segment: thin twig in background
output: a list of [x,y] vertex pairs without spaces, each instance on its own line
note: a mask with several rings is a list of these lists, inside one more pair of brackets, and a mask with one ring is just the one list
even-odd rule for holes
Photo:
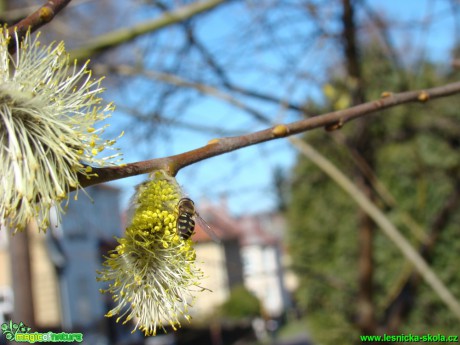
[[163,28],[190,18],[196,15],[207,11],[225,2],[227,0],[210,0],[206,1],[195,2],[172,11],[163,13],[159,18],[138,24],[132,27],[124,28],[99,36],[89,42],[84,46],[76,49],[70,52],[72,59],[85,59],[97,53],[130,41],[137,37]]

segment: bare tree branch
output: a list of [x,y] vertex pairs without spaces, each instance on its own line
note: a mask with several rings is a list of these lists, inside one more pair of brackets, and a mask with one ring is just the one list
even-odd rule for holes
[[[31,14],[13,26],[8,29],[10,36],[12,36],[16,30],[21,41],[29,28],[33,32],[42,26],[46,24],[52,20],[58,12],[59,12],[71,2],[71,0],[49,0],[47,3]],[[16,43],[12,39],[9,45],[9,52],[14,54],[16,47]]]
[[190,18],[200,13],[203,13],[229,0],[209,0],[207,1],[201,1],[192,3],[186,6],[181,7],[171,12],[166,12],[159,18],[149,21],[141,23],[133,27],[125,28],[102,35],[89,42],[84,46],[76,49],[70,52],[71,57],[77,59],[84,59],[96,53],[132,40],[141,35],[161,29],[168,26]]
[[150,123],[155,122],[155,124],[173,126],[176,128],[182,128],[201,133],[205,132],[208,133],[213,133],[214,135],[231,136],[240,134],[236,131],[226,130],[221,127],[215,126],[210,126],[205,124],[191,123],[165,117],[157,113],[153,113],[145,114],[138,110],[130,107],[122,106],[117,105],[117,110],[121,110],[127,113],[131,116],[137,121],[144,123]]
[[278,97],[260,91],[242,87],[230,81],[230,78],[228,77],[224,68],[222,68],[214,57],[207,49],[204,44],[201,43],[188,25],[183,25],[189,42],[194,45],[202,55],[204,60],[210,68],[221,81],[224,87],[231,91],[237,92],[243,95],[255,98],[277,104],[283,104],[284,107],[291,110],[299,111],[303,113],[307,113],[306,107],[291,101],[285,99],[283,100]]
[[[127,65],[110,66],[101,64],[92,65],[92,70],[98,74],[105,75],[114,72],[119,74],[132,76],[137,75],[141,75],[148,78],[158,80],[176,86],[190,88],[198,91],[202,93],[224,101],[227,103],[245,111],[250,114],[256,119],[264,123],[270,123],[270,120],[261,112],[254,108],[249,106],[238,100],[235,97],[216,88],[208,85],[198,83],[184,79],[172,74],[148,70],[143,70]],[[282,100],[278,101],[283,104]]]
[[384,91],[382,98],[346,109],[332,112],[286,124],[277,125],[264,130],[233,137],[227,137],[211,140],[206,146],[173,156],[131,163],[116,167],[96,168],[92,170],[98,175],[88,180],[84,177],[80,180],[83,187],[88,186],[132,176],[148,173],[152,171],[162,169],[175,176],[180,169],[199,161],[249,146],[272,140],[281,138],[308,131],[316,128],[333,126],[340,128],[349,121],[390,108],[407,103],[424,102],[437,98],[446,97],[460,92],[460,81],[429,89],[412,91],[393,94]]

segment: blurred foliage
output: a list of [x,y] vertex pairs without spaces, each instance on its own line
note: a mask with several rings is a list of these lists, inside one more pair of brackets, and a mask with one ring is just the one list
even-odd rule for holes
[[242,285],[238,285],[231,289],[229,298],[221,305],[220,310],[220,314],[222,318],[233,320],[242,320],[251,319],[255,317],[260,316],[261,312],[261,305],[259,300],[248,290]]
[[[370,120],[367,129],[374,152],[374,172],[377,178],[393,196],[395,205],[378,196],[375,201],[417,249],[421,246],[421,237],[407,227],[404,222],[405,214],[409,214],[425,232],[436,231],[440,233],[431,262],[432,267],[456,297],[460,299],[460,276],[455,264],[460,258],[460,238],[459,234],[460,214],[457,210],[451,211],[449,222],[441,229],[432,229],[433,224],[453,193],[458,193],[460,184],[460,101],[458,97],[449,97],[424,104],[411,104],[384,111]],[[332,181],[314,165],[299,154],[292,176],[288,216],[290,232],[290,250],[293,256],[294,268],[300,278],[300,286],[296,297],[305,312],[314,341],[323,344],[356,344],[360,331],[356,326],[358,285],[358,209],[354,202]],[[456,73],[443,71],[435,65],[421,61],[414,61],[415,70],[404,69],[390,62],[378,45],[368,41],[362,55],[363,79],[367,99],[376,99],[385,91],[395,92],[436,86],[458,79]],[[374,271],[374,302],[377,321],[384,326],[385,311],[395,296],[399,293],[405,278],[411,271],[411,267],[396,247],[376,229],[373,247]],[[400,327],[400,333],[456,334],[459,322],[428,286],[421,281],[409,317]],[[358,120],[348,124],[341,131],[332,133],[313,131],[304,138],[352,179],[357,169],[350,147],[346,145],[359,129]],[[348,98],[339,94],[346,93],[353,86],[334,71],[326,88],[328,104],[310,104],[320,113],[336,109],[338,100]]]

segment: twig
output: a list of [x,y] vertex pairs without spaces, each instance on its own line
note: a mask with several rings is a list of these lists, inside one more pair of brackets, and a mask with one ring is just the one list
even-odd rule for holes
[[[59,12],[71,2],[71,0],[48,0],[47,3],[31,14],[13,26],[8,29],[10,36],[14,35],[15,30],[16,31],[21,41],[29,28],[33,32],[42,26],[46,24],[52,20],[58,12]],[[14,40],[11,40],[9,47],[9,51],[12,55],[14,53],[16,48],[16,44]]]
[[81,186],[88,186],[101,183],[146,173],[160,169],[167,171],[172,175],[176,175],[179,170],[196,162],[259,143],[281,138],[308,131],[320,127],[339,128],[350,121],[386,109],[411,102],[425,102],[437,98],[445,97],[453,94],[460,93],[460,81],[429,89],[404,92],[395,94],[383,93],[383,98],[362,104],[343,110],[336,111],[298,121],[287,124],[282,124],[260,131],[239,136],[214,139],[209,142],[206,146],[173,156],[126,164],[122,166],[93,169],[97,176],[90,179],[82,178]]
[[230,94],[211,86],[187,80],[173,74],[149,70],[140,70],[139,68],[126,65],[119,65],[113,66],[102,64],[95,64],[91,69],[96,73],[102,75],[108,75],[115,72],[121,75],[135,76],[140,74],[144,77],[164,82],[176,86],[194,89],[203,94],[209,95],[215,98],[222,100],[227,103],[250,114],[254,118],[266,124],[270,124],[270,120],[263,113],[252,107],[251,107],[240,101]]
[[161,29],[165,27],[190,18],[198,14],[209,10],[225,2],[227,0],[210,0],[204,1],[195,2],[177,9],[173,11],[162,14],[162,16],[153,20],[138,24],[132,27],[125,28],[102,35],[89,42],[84,46],[76,49],[70,52],[72,59],[80,59],[87,58],[96,53],[121,44],[128,42],[141,35]]

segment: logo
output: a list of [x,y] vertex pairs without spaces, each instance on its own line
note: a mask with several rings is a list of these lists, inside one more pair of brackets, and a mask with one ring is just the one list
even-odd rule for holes
[[10,319],[9,323],[6,322],[1,325],[1,331],[9,341],[34,343],[39,342],[82,342],[83,338],[82,333],[68,333],[64,332],[58,333],[50,332],[44,333],[34,332],[30,332],[31,328],[27,326],[22,322],[18,324],[14,323]]

